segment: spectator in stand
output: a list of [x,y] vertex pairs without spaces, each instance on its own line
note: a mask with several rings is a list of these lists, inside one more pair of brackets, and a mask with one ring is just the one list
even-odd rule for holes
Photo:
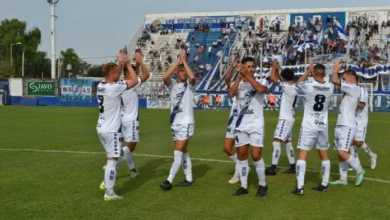
[[269,97],[268,102],[272,111],[275,111],[275,97],[273,93],[271,92],[269,92]]
[[222,100],[222,97],[219,92],[217,92],[216,97],[215,105],[215,109],[216,111],[219,107]]
[[195,65],[198,66],[199,64],[198,59],[199,61],[199,56],[197,55],[195,55],[193,59]]
[[170,65],[172,63],[172,59],[171,55],[168,55],[167,59]]
[[374,34],[379,34],[379,26],[377,21],[374,21]]
[[383,21],[381,26],[382,28],[386,28],[386,23],[387,22]]
[[387,22],[387,25],[385,26],[390,27],[390,18]]
[[209,93],[207,93],[201,100],[200,105],[201,103],[201,108],[206,109],[208,110],[209,108],[210,100]]
[[211,57],[213,48],[212,46],[209,46],[208,51],[208,56]]

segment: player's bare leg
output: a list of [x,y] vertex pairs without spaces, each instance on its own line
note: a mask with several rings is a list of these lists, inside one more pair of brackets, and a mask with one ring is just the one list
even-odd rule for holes
[[328,192],[328,188],[330,172],[330,165],[331,167],[330,161],[328,157],[328,151],[326,150],[318,150],[319,155],[321,160],[321,168],[322,180],[321,184],[316,187],[311,188],[316,191],[327,192]]
[[306,168],[306,160],[308,155],[308,151],[301,149],[300,149],[296,167],[296,173],[297,185],[296,189],[291,193],[298,195],[304,195],[304,184]]
[[[355,141],[355,146],[362,149],[370,158],[371,165],[371,169],[374,170],[376,168],[377,160],[377,154],[373,153],[372,151],[365,142],[361,141]],[[358,158],[358,156],[356,153],[356,157]]]
[[258,176],[259,182],[258,190],[256,194],[257,197],[263,197],[267,194],[268,188],[267,184],[266,183],[265,169],[265,165],[264,161],[262,157],[262,147],[255,146],[251,146],[251,153],[255,168],[256,168],[256,172]]
[[249,166],[248,161],[249,145],[245,145],[243,146],[237,147],[237,152],[238,162],[236,166],[236,168],[239,172],[240,182],[241,180],[241,187],[232,195],[237,196],[247,194],[248,194],[248,182]]
[[224,141],[224,147],[223,149],[226,154],[235,162],[235,172],[233,176],[229,181],[230,184],[236,184],[240,181],[239,177],[239,173],[237,167],[238,160],[237,159],[237,155],[234,149],[235,140],[230,138],[225,138]]

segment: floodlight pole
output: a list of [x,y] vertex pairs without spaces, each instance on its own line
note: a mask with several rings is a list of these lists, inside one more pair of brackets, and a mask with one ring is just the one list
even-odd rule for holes
[[46,1],[50,4],[50,8],[51,14],[50,12],[51,22],[51,78],[54,79],[56,78],[56,21],[57,17],[55,14],[55,5],[60,1],[58,0],[48,0]]

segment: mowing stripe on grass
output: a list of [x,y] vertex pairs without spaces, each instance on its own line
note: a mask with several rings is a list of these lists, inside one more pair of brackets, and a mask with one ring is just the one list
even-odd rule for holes
[[[54,153],[60,153],[81,154],[106,154],[103,152],[92,152],[76,151],[56,150],[50,150],[30,149],[16,149],[4,148],[0,148],[0,151],[8,151],[29,152],[33,152]],[[234,163],[233,161],[229,160],[208,159],[202,158],[193,158],[191,157],[192,160],[201,161],[211,162],[226,163]],[[134,156],[148,157],[163,158],[173,158],[173,156],[162,155],[144,154],[134,154]],[[365,177],[364,179],[369,181],[385,183],[390,183],[390,180],[386,180],[373,178]],[[322,171],[306,169],[307,172],[312,172],[319,173]],[[331,173],[331,175],[335,176],[339,176],[339,174],[335,173]],[[290,167],[286,167],[278,166],[281,168],[286,169]],[[350,178],[356,178],[356,176],[347,176]]]

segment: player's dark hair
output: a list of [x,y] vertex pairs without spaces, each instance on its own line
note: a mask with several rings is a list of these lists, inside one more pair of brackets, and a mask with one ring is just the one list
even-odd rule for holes
[[114,63],[107,63],[103,65],[102,70],[103,74],[105,77],[109,75],[109,74],[114,68],[118,67],[118,65]]
[[357,84],[359,81],[359,79],[357,73],[353,70],[346,70],[340,75],[344,75],[345,74],[350,76],[354,76],[356,80]]
[[244,57],[241,62],[242,64],[246,64],[247,62],[251,62],[255,63],[255,59],[251,57]]
[[292,81],[294,78],[295,74],[293,70],[289,68],[286,68],[282,70],[281,75],[282,76],[284,80],[288,81]]
[[320,76],[324,77],[326,74],[326,67],[322,64],[317,64],[313,67],[314,73],[315,74],[313,75]]

